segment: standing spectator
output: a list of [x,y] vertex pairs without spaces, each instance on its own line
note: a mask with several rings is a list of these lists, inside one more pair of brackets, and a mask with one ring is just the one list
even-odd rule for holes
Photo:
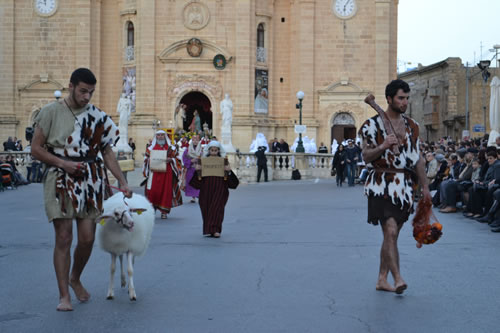
[[284,139],[281,139],[280,142],[280,151],[283,152],[290,152],[289,145]]
[[265,155],[266,147],[264,146],[260,146],[255,153],[255,155],[257,158],[257,165],[258,169],[257,176],[257,182],[261,182],[260,181],[261,172],[264,171],[264,178],[265,182],[268,182],[268,174],[267,163],[267,159]]
[[14,151],[18,150],[16,148],[15,142],[14,142],[12,137],[9,136],[6,142],[3,143],[4,149],[4,151]]
[[274,138],[271,145],[271,152],[280,152],[281,148],[280,149],[280,144],[277,139],[278,138]]
[[354,181],[356,174],[357,162],[358,164],[359,159],[359,155],[360,151],[358,147],[354,145],[354,141],[352,139],[348,139],[348,146],[346,149],[346,165],[347,169],[348,185],[350,186],[354,186]]
[[326,154],[328,153],[328,149],[327,146],[325,146],[323,142],[321,142],[319,147],[318,149],[318,153],[322,153]]
[[16,150],[19,151],[23,151],[23,149],[22,140],[17,140],[16,143]]
[[129,138],[129,140],[128,144],[132,150],[132,156],[135,161],[135,155],[136,145],[133,139],[134,138]]
[[[328,148],[323,144],[325,143],[321,142],[319,147],[318,149],[318,153],[323,154],[328,154]],[[323,158],[321,158],[321,165],[325,165],[324,164],[325,159]]]
[[339,145],[336,152],[335,153],[332,165],[332,170],[335,169],[336,173],[336,184],[341,187],[344,179],[344,171],[346,163],[346,152],[344,148],[343,144],[339,144]]

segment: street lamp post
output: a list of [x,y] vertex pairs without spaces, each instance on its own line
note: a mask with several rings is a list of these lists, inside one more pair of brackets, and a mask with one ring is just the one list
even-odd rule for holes
[[[299,109],[299,125],[302,125],[302,100],[304,99],[304,95],[305,95],[303,91],[298,91],[300,92],[297,92],[296,96],[299,101],[300,102],[296,104],[296,108]],[[302,134],[300,131],[299,136],[299,140],[296,148],[296,152],[299,153],[304,153],[305,151],[302,140]]]
[[491,74],[487,70],[492,62],[489,60],[481,60],[477,65],[481,71],[483,80],[482,81],[482,96],[483,118],[483,125],[485,133],[486,135],[486,98],[485,85],[489,78]]
[[54,97],[57,99],[55,100],[59,100],[61,98],[62,94],[60,90],[55,90],[54,93]]

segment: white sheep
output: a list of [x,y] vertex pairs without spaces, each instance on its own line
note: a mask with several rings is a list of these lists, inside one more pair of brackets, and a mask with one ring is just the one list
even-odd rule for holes
[[133,194],[133,198],[128,199],[120,192],[115,194],[104,202],[103,206],[104,211],[99,221],[102,226],[98,228],[98,238],[100,247],[105,251],[111,254],[111,270],[110,281],[107,295],[107,299],[113,299],[114,295],[113,285],[114,275],[116,267],[116,257],[118,256],[120,260],[121,272],[121,286],[125,288],[126,282],[123,266],[123,254],[127,255],[129,283],[128,291],[130,300],[136,301],[136,294],[133,281],[133,265],[136,257],[143,255],[148,247],[154,225],[155,217],[155,212],[152,205],[144,196],[137,194]]

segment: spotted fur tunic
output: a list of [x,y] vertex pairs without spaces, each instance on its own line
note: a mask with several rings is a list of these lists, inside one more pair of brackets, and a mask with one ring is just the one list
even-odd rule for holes
[[67,195],[71,201],[73,207],[76,212],[80,212],[85,207],[94,207],[102,212],[102,204],[104,199],[105,187],[105,169],[103,161],[98,154],[103,151],[109,144],[116,144],[119,138],[119,130],[109,116],[92,104],[87,104],[85,111],[75,115],[74,131],[66,138],[65,147],[53,147],[49,149],[53,154],[64,157],[71,158],[84,158],[95,157],[94,161],[89,161],[84,163],[83,177],[75,177],[66,173],[63,169],[51,166],[49,171],[57,173],[56,188],[56,196],[57,200],[61,201],[61,210],[66,214],[64,200]]
[[[408,172],[385,172],[376,170],[377,168],[384,169],[410,169],[415,170],[416,165],[420,157],[419,126],[413,119],[403,116],[406,127],[406,136],[403,144],[399,146],[400,155],[395,155],[389,148],[377,159],[367,164],[369,171],[365,185],[365,194],[368,196],[379,196],[390,197],[393,204],[400,206],[402,210],[405,205],[411,209],[413,206],[413,183],[411,176]],[[377,115],[365,121],[359,131],[359,134],[364,142],[368,147],[381,145],[387,136],[382,119]]]

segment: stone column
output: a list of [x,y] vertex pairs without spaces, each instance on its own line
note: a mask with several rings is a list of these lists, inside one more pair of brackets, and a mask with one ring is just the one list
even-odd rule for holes
[[14,97],[16,96],[15,89],[15,74],[14,70],[15,66],[14,41],[14,27],[15,23],[14,18],[15,0],[3,0],[0,15],[2,18],[2,27],[0,30],[0,71],[2,74],[2,79],[0,82],[0,105],[2,105],[2,113],[0,117],[0,130],[4,141],[7,136],[12,136],[16,135],[15,128],[17,123],[15,113]]
[[315,43],[315,33],[314,29],[315,25],[315,0],[299,0],[296,21],[298,28],[296,39],[291,41],[298,47],[292,49],[297,51],[296,66],[292,66],[296,72],[296,76],[297,80],[294,85],[296,89],[293,93],[292,101],[296,99],[295,94],[300,90],[305,93],[305,97],[303,101],[302,114],[303,118],[313,118],[314,96],[314,81]]
[[391,71],[389,59],[390,59],[391,23],[391,19],[390,15],[391,9],[391,0],[375,0],[376,21],[375,32],[375,88],[374,94],[380,105],[385,105],[385,87],[391,80],[397,77],[391,78]]

